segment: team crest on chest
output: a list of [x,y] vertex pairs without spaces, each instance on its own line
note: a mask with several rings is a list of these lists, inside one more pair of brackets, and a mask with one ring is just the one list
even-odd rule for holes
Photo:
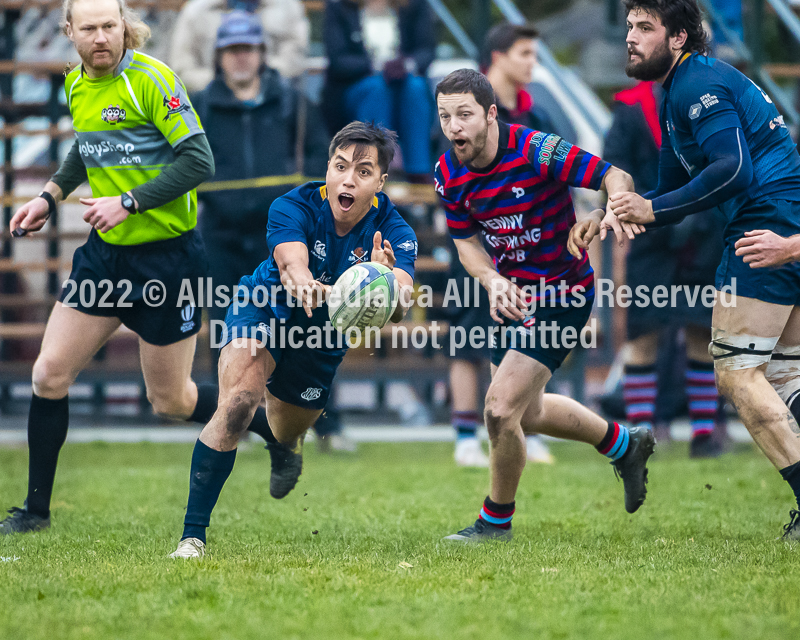
[[162,119],[165,121],[169,120],[173,115],[190,110],[189,104],[184,104],[178,96],[165,97],[163,99],[163,105],[169,108],[166,116]]
[[360,263],[366,260],[368,255],[366,251],[362,247],[358,247],[354,250],[353,250],[348,258],[348,261],[354,264]]
[[118,105],[110,105],[107,107],[102,109],[101,114],[101,119],[111,125],[115,125],[119,122],[126,121],[126,110]]

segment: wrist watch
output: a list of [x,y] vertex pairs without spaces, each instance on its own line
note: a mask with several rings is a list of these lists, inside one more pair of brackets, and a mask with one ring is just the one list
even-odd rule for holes
[[48,204],[48,219],[55,212],[57,207],[56,202],[53,196],[48,192],[43,190],[43,191],[39,193],[37,197],[43,198]]
[[128,192],[121,194],[121,201],[122,207],[128,211],[132,215],[138,213],[134,199]]

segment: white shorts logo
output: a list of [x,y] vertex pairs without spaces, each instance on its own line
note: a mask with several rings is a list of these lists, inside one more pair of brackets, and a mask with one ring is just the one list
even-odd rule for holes
[[312,401],[320,398],[322,392],[322,388],[312,388],[310,387],[299,396],[306,401]]
[[326,259],[326,247],[325,243],[320,242],[318,239],[315,243],[314,249],[312,250],[312,254],[319,259]]
[[181,316],[183,323],[181,326],[181,332],[187,332],[194,328],[195,324],[194,320],[195,308],[192,304],[186,304],[181,311]]
[[267,337],[271,336],[271,327],[266,324],[267,323],[261,322],[257,325],[257,330],[263,332]]

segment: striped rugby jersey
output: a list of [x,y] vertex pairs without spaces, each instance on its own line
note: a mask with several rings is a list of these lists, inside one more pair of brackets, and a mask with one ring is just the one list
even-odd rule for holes
[[[117,196],[155,178],[175,160],[174,147],[190,137],[204,132],[181,82],[171,69],[156,59],[134,50],[127,50],[113,74],[94,79],[87,76],[81,64],[66,77],[65,88],[81,158],[85,166],[94,197]],[[194,228],[197,221],[197,193],[193,190],[181,197],[154,209],[131,216],[109,231],[99,235],[106,242],[116,245],[134,245],[176,237]]]
[[557,288],[562,279],[569,290],[580,286],[587,292],[593,285],[593,272],[585,250],[580,260],[575,258],[566,250],[569,231],[576,221],[569,186],[599,189],[610,164],[555,135],[499,122],[499,147],[495,159],[486,167],[479,169],[462,164],[451,149],[442,155],[435,168],[435,187],[446,211],[449,231],[453,239],[466,239],[482,231],[498,272],[507,279],[516,278],[517,285],[539,284],[541,278]]

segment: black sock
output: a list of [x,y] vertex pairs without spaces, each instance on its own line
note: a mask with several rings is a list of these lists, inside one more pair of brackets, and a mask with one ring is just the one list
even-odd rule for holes
[[236,456],[236,449],[228,452],[221,452],[210,448],[198,439],[195,445],[191,462],[190,491],[184,524],[182,539],[193,537],[206,542],[206,529],[209,525],[211,512],[216,504],[223,486],[232,471]]
[[29,468],[29,479],[26,506],[28,511],[45,518],[49,516],[50,503],[59,452],[66,439],[68,427],[69,412],[68,395],[58,401],[39,397],[34,392],[31,401],[28,424]]
[[799,508],[800,508],[800,462],[798,462],[785,468],[780,470],[780,472],[783,478],[789,485],[793,491]]
[[[217,408],[218,404],[219,389],[217,385],[210,384],[198,385],[197,386],[198,398],[195,408],[191,416],[187,421],[207,424],[213,416]],[[248,429],[250,431],[257,434],[269,443],[276,443],[277,441],[271,431],[269,426],[264,408],[259,406]]]
[[217,385],[211,384],[197,384],[197,400],[195,408],[192,414],[187,421],[205,424],[209,422],[213,416],[217,408],[218,404],[219,389]]
[[260,436],[268,443],[277,444],[277,440],[272,432],[268,422],[265,410],[263,407],[259,406],[256,411],[250,424],[247,430]]
[[342,429],[340,413],[337,409],[326,407],[323,412],[316,421],[314,425],[314,430],[319,437],[323,437],[341,433]]

